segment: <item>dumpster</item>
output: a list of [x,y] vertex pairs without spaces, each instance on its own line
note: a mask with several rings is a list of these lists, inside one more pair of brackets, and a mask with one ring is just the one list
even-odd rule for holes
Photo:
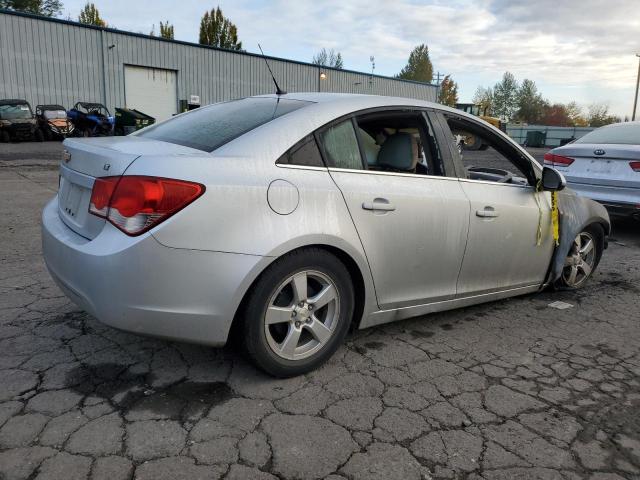
[[155,118],[148,115],[135,109],[119,108],[115,108],[115,135],[127,135],[135,131],[155,123]]
[[526,138],[525,145],[529,147],[544,147],[546,142],[546,132],[538,131],[528,131]]

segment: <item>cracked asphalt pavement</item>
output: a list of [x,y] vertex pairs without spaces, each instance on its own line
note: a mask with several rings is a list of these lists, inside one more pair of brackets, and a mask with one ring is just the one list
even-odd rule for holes
[[[59,143],[0,145],[0,399],[0,479],[333,479],[576,479],[611,480],[640,478],[640,233],[639,223],[615,222],[612,241],[594,278],[579,292],[540,293],[415,319],[353,333],[331,361],[314,373],[287,380],[275,380],[254,369],[233,348],[215,349],[135,336],[106,327],[73,305],[50,280],[41,256],[39,225],[41,209],[56,190]],[[547,306],[558,299],[574,307],[559,311]]]

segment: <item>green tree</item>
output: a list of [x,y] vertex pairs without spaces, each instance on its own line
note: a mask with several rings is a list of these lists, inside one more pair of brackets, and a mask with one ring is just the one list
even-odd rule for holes
[[439,103],[452,107],[454,107],[458,102],[458,86],[456,82],[448,75],[444,77],[444,78],[439,88]]
[[[167,39],[174,39],[174,29],[173,25],[169,24],[169,22],[164,23],[160,20],[160,37]],[[150,36],[155,36],[155,24],[154,24],[150,33]]]
[[609,108],[607,104],[601,103],[592,103],[588,108],[588,114],[587,119],[590,127],[599,127],[613,123],[616,123],[622,121],[619,117],[609,114]]
[[493,91],[491,87],[484,88],[486,87],[479,86],[476,91],[473,97],[473,103],[480,106],[482,111],[486,111],[486,115],[493,115]]
[[80,23],[102,27],[106,27],[107,23],[101,18],[98,10],[93,3],[87,3],[79,15],[78,20]]
[[160,20],[160,37],[162,38],[174,40],[174,26],[168,22],[168,21],[164,23]]
[[584,117],[582,109],[575,101],[573,101],[566,104],[565,107],[567,114],[571,121],[572,126],[577,126],[579,127],[588,126],[588,120]]
[[205,13],[201,19],[199,39],[200,44],[218,47],[233,50],[242,50],[242,43],[238,41],[237,28],[231,21],[224,16],[219,6],[217,8]]
[[56,16],[61,12],[62,6],[62,2],[59,0],[0,0],[0,8],[39,15],[50,17]]
[[336,52],[332,48],[329,52],[324,48],[313,57],[312,62],[313,64],[318,65],[341,69],[343,68],[343,60],[340,52]]
[[505,121],[508,121],[512,119],[518,107],[518,94],[519,88],[518,83],[513,74],[508,71],[504,73],[502,80],[495,85],[493,89],[493,114]]
[[413,49],[409,57],[407,64],[395,78],[410,80],[427,83],[431,83],[433,78],[433,66],[429,56],[429,51],[427,45],[421,44]]
[[547,102],[543,98],[541,94],[540,94],[534,81],[528,79],[524,79],[517,93],[517,105],[518,109],[515,117],[520,121],[525,122],[530,124],[534,124],[540,121],[544,113]]

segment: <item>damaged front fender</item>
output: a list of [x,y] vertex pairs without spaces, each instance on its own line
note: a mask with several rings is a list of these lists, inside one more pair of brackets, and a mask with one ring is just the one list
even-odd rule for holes
[[567,255],[577,235],[590,225],[597,224],[601,226],[605,232],[604,245],[606,249],[607,238],[610,233],[611,226],[608,213],[602,205],[590,199],[578,196],[575,192],[568,188],[558,193],[559,227],[559,245],[555,248],[549,273],[546,284],[553,283],[561,276]]

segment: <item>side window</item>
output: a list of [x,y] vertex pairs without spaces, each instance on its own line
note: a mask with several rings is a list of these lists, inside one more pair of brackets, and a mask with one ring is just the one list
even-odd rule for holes
[[308,166],[324,167],[324,164],[314,137],[309,135],[296,144],[288,151],[278,159],[277,164],[282,164]]
[[480,180],[525,185],[535,182],[535,175],[529,160],[505,140],[496,135],[487,128],[479,124],[454,115],[445,115],[447,123],[456,143],[459,155],[464,166],[466,177],[473,180]]
[[350,119],[334,125],[322,131],[319,135],[320,143],[324,153],[328,166],[351,169],[362,169],[363,166],[357,139],[352,122]]
[[358,134],[368,169],[372,170],[419,174],[426,175],[442,175],[444,170],[442,159],[431,125],[426,123],[423,115],[419,112],[380,112],[357,117]]

